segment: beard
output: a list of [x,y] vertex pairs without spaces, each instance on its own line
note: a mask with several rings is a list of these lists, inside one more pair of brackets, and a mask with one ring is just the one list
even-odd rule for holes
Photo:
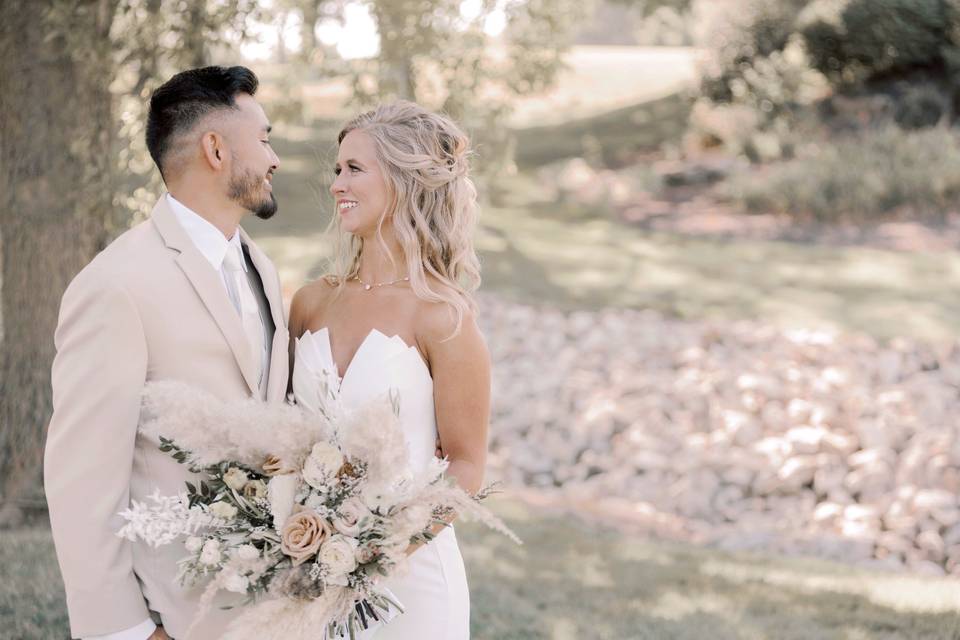
[[[240,205],[251,212],[258,218],[266,220],[271,218],[276,214],[278,206],[272,192],[262,196],[262,183],[265,178],[248,170],[246,171],[236,171],[231,175],[228,187],[228,196]],[[237,166],[236,161],[233,166]]]

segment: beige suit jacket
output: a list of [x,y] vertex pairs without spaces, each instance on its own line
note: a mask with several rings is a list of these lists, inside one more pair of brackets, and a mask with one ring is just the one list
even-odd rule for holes
[[[177,560],[186,553],[177,542],[158,549],[121,539],[115,534],[123,524],[118,515],[133,500],[143,500],[157,489],[163,495],[174,495],[196,477],[138,431],[143,385],[151,380],[180,380],[227,400],[260,395],[251,348],[221,278],[180,227],[164,196],[160,198],[149,220],[121,235],[76,276],[63,296],[55,339],[57,352],[52,371],[53,411],[45,452],[44,479],[55,546],[64,581],[72,636],[97,636],[128,629],[152,615],[176,640],[213,640],[237,612],[221,611],[217,607],[237,602],[223,597],[190,639],[184,635],[192,619],[202,588],[183,588],[176,582]],[[273,336],[266,400],[283,401],[288,377],[288,337],[279,280],[274,266],[241,229],[243,241],[260,276],[276,330]]]

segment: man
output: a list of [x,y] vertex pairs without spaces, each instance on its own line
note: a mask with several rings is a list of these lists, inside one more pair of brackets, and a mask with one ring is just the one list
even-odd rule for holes
[[173,496],[196,477],[158,448],[159,443],[138,433],[142,389],[147,380],[183,380],[223,399],[255,397],[278,402],[285,396],[288,372],[288,337],[276,270],[238,225],[249,212],[266,219],[277,211],[270,181],[280,162],[269,143],[270,124],[254,97],[258,84],[255,74],[243,67],[210,67],[180,72],[151,96],[146,143],[169,191],[156,203],[150,219],[120,236],[76,276],[64,295],[55,339],[57,351],[52,373],[54,405],[45,454],[45,485],[54,539],[65,586],[72,636],[100,640],[217,639],[235,613],[218,607],[235,601],[218,601],[189,639],[184,638],[204,586],[182,587],[177,583],[177,561],[185,552],[176,544],[155,549],[119,538],[120,511],[156,491]]

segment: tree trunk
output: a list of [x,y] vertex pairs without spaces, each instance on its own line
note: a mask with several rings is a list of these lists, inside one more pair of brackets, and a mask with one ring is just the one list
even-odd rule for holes
[[320,0],[314,0],[304,3],[302,10],[301,39],[301,50],[304,58],[309,60],[317,48],[316,27],[320,17]]
[[285,43],[285,35],[284,31],[288,20],[288,13],[285,11],[280,12],[276,23],[278,27],[276,45],[276,60],[278,64],[286,64],[287,60],[287,51]]
[[198,68],[208,66],[209,62],[207,43],[207,26],[209,19],[206,0],[192,0],[188,7],[188,17],[185,25],[184,38],[182,47],[185,64],[190,68]]
[[4,506],[0,524],[14,522],[25,507],[43,507],[41,466],[45,433],[51,411],[50,368],[54,353],[53,338],[60,298],[70,280],[106,242],[106,224],[112,215],[114,190],[111,146],[114,124],[109,84],[114,76],[110,52],[109,31],[118,0],[0,0],[0,170],[0,235],[2,239],[2,314],[3,338],[0,350],[0,490]]
[[405,34],[414,13],[408,3],[376,2],[373,7],[373,16],[377,24],[380,40],[380,53],[378,57],[380,68],[378,93],[382,97],[388,96],[395,98],[416,101],[416,76],[412,52]]

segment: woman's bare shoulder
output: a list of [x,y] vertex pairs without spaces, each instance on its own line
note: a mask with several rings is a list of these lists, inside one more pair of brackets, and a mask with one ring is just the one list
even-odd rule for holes
[[290,312],[291,326],[300,329],[307,326],[316,315],[322,313],[337,291],[338,281],[336,276],[325,275],[301,287],[294,295],[292,299]]
[[435,301],[418,300],[415,318],[415,331],[426,342],[441,342],[450,337],[455,333],[465,332],[472,333],[478,331],[475,315],[471,308],[470,302],[461,293],[450,287],[437,283],[431,283],[431,287],[436,291],[443,291],[444,295],[454,298],[459,298],[463,305],[461,309],[464,315],[460,316],[452,305],[445,301]]

